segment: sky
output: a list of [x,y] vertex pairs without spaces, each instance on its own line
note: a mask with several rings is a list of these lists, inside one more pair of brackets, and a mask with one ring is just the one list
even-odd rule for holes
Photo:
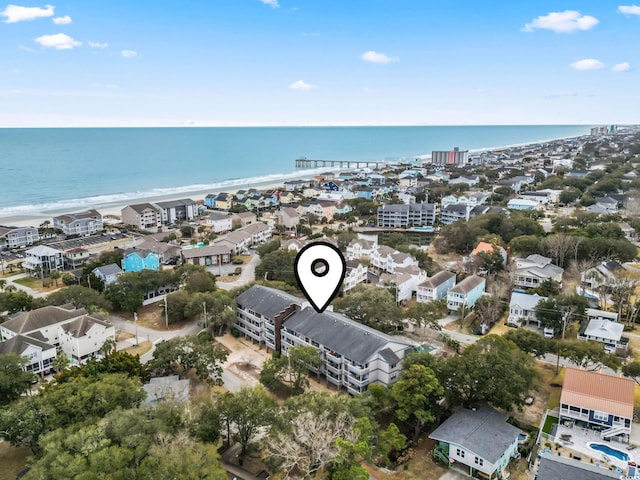
[[463,125],[640,123],[640,5],[621,1],[404,0],[67,0],[49,3],[0,3],[0,126],[301,125]]

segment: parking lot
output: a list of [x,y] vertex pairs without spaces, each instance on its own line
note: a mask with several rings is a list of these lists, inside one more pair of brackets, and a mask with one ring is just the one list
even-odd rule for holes
[[89,249],[111,243],[123,244],[123,241],[129,240],[134,241],[142,235],[129,233],[124,234],[120,233],[106,233],[108,234],[97,235],[86,237],[75,238],[73,239],[47,243],[48,246],[64,251],[75,248],[84,248]]

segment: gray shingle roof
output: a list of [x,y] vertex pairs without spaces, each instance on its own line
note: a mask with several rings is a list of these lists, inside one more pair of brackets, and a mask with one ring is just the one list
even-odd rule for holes
[[47,306],[42,308],[26,312],[21,313],[3,323],[1,326],[15,333],[26,333],[46,327],[67,320],[85,315],[87,313],[85,309],[71,310],[58,306]]
[[[350,359],[362,364],[366,363],[379,351],[386,348],[390,342],[405,344],[403,342],[352,320],[343,315],[332,312],[317,313],[314,309],[309,307],[295,313],[285,321],[284,327],[312,339],[322,345]],[[407,343],[407,348],[412,348]]]
[[301,305],[304,300],[284,292],[264,286],[254,285],[246,291],[239,295],[236,300],[240,309],[250,309],[272,319],[276,315],[284,310],[289,306],[293,304]]
[[448,271],[441,271],[426,280],[419,285],[421,287],[431,288],[435,288],[448,280],[452,277],[457,276],[453,273]]
[[28,349],[30,345],[42,348],[43,351],[54,349],[55,347],[37,339],[28,336],[18,335],[0,343],[0,354],[11,353],[16,353],[21,354]]
[[510,445],[514,443],[521,431],[517,428],[507,423],[507,416],[491,408],[484,407],[475,411],[462,408],[457,411],[433,432],[429,436],[429,438],[458,445],[491,463],[496,463]]
[[613,478],[621,478],[619,473],[602,468],[580,461],[554,455],[545,454],[541,458],[537,475],[537,480],[605,480]]
[[485,283],[485,279],[476,275],[472,275],[467,277],[460,282],[449,290],[451,292],[465,294],[471,291],[479,285]]
[[123,273],[122,269],[117,264],[113,263],[111,264],[105,265],[97,267],[93,270],[94,275],[97,272],[104,276],[117,275]]
[[110,322],[88,315],[83,315],[83,316],[61,326],[62,329],[66,332],[77,338],[84,336],[94,325],[99,325],[103,326],[107,328],[111,326]]
[[516,292],[512,292],[510,303],[510,307],[517,306],[521,307],[525,310],[531,311],[535,309],[538,304],[541,300],[545,300],[548,298],[543,296],[539,296],[538,294],[530,295],[524,293]]

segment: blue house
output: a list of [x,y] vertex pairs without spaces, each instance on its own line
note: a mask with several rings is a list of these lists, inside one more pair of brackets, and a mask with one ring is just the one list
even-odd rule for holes
[[448,310],[453,311],[468,309],[474,306],[478,299],[483,295],[486,283],[485,279],[476,275],[471,275],[460,282],[448,291],[447,298],[447,304]]
[[159,256],[149,250],[143,249],[132,248],[125,250],[121,264],[123,272],[139,272],[143,270],[159,270]]
[[340,189],[338,185],[332,181],[330,181],[323,184],[323,188],[331,192],[332,191],[339,191],[339,189]]
[[371,187],[360,187],[356,192],[356,196],[359,198],[372,199],[374,196],[374,189]]

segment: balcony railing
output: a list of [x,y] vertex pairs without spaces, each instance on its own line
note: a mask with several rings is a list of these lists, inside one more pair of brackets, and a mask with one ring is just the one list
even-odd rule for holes
[[368,368],[363,367],[355,366],[351,364],[348,364],[348,370],[358,375],[361,375],[368,372]]
[[339,354],[333,353],[329,351],[325,351],[325,353],[326,359],[330,360],[335,363],[340,364],[343,362],[343,358]]

